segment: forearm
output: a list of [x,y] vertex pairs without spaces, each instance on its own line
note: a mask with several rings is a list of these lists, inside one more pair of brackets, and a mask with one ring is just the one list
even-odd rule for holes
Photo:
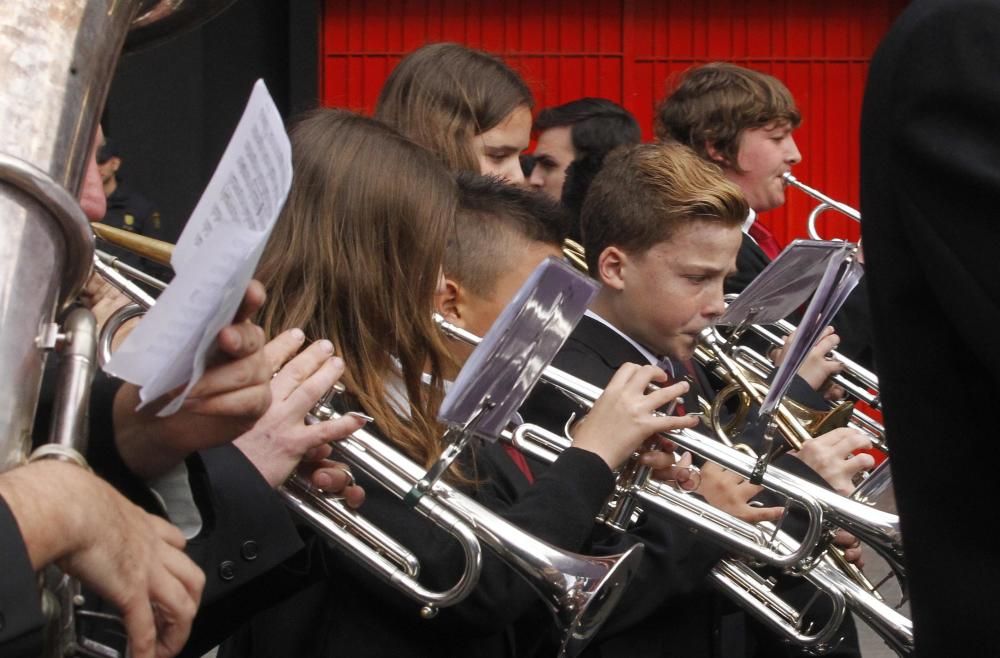
[[140,402],[137,389],[134,385],[126,384],[121,387],[115,396],[113,413],[115,444],[123,462],[132,473],[145,480],[151,480],[162,476],[179,464],[193,451],[178,442],[170,440],[169,423],[161,422],[143,422],[144,418],[150,415],[148,411],[138,412],[134,411]]
[[5,500],[19,529],[33,570],[37,571],[67,555],[80,544],[81,517],[85,514],[85,501],[77,500],[73,493],[73,482],[86,472],[75,465],[50,460],[26,465],[0,474],[0,497]]

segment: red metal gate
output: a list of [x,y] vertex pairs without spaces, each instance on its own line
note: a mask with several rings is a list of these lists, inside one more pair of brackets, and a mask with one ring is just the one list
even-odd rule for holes
[[[696,63],[722,59],[771,73],[784,81],[795,96],[805,119],[795,135],[804,159],[795,172],[800,179],[851,205],[858,205],[858,129],[862,93],[870,56],[890,23],[906,4],[905,0],[571,0],[548,1],[428,0],[326,0],[321,37],[320,91],[323,104],[370,112],[386,75],[405,53],[428,42],[454,41],[497,53],[526,78],[536,95],[538,109],[584,96],[602,96],[623,104],[638,117],[647,138],[651,136],[653,107],[672,76]],[[805,218],[813,204],[802,195],[791,190],[786,207],[762,217],[782,243],[805,234]],[[859,230],[851,221],[827,214],[823,224],[825,235],[856,238]]]

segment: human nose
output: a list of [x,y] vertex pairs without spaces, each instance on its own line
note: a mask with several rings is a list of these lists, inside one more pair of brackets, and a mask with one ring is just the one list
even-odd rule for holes
[[702,311],[702,315],[712,321],[720,317],[725,312],[726,308],[723,286],[721,283],[717,286],[712,288],[707,294]]
[[791,165],[798,164],[802,159],[801,154],[793,137],[789,135],[787,140],[786,153],[786,161]]
[[542,188],[544,185],[544,180],[539,167],[536,165],[532,170],[527,180],[529,185],[534,188]]
[[504,173],[503,177],[510,183],[516,185],[524,185],[525,181],[525,177],[521,168],[519,160],[516,158],[512,158],[511,162]]

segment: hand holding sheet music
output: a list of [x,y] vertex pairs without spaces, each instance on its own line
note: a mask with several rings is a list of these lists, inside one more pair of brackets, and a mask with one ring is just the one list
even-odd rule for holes
[[160,416],[177,412],[194,383],[201,377],[219,331],[232,321],[291,186],[291,149],[280,116],[262,81],[258,81],[227,149],[173,252],[172,265],[178,275],[104,368],[110,374],[141,386],[140,397],[143,405],[187,384],[185,390],[160,411]]

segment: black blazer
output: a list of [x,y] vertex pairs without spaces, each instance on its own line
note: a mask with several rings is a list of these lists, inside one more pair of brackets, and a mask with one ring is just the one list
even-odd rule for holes
[[[597,640],[587,651],[588,656],[656,656],[670,654],[701,656],[730,656],[747,655],[766,641],[759,630],[742,618],[728,602],[715,595],[704,578],[725,552],[713,543],[703,540],[659,514],[646,514],[636,528],[627,534],[644,543],[647,550],[642,569]],[[599,387],[604,387],[621,365],[629,362],[646,364],[647,358],[619,334],[600,322],[584,316],[552,364]],[[581,415],[585,411],[551,387],[541,385],[535,389],[520,411],[526,419],[560,433],[571,414]],[[823,480],[796,457],[782,456],[774,465],[819,483]],[[693,392],[697,389],[711,401],[716,393],[704,370],[695,364]],[[809,404],[823,400],[802,380],[796,377],[791,395]],[[853,624],[846,622],[843,631],[847,636],[847,642],[838,655],[856,655]],[[753,445],[759,443],[762,433],[751,418],[751,425],[741,438]],[[799,520],[793,515],[783,527],[795,535]],[[781,504],[766,492],[757,497],[765,504]],[[532,471],[544,472],[545,465],[532,461]],[[767,650],[784,651],[778,642]],[[797,587],[801,582],[787,581],[786,587]],[[805,603],[811,591],[799,597]]]
[[[996,518],[996,469],[982,451],[991,449],[997,402],[1000,397],[1000,344],[993,338],[1000,319],[1000,280],[997,263],[1000,240],[1000,132],[996,129],[1000,108],[1000,3],[988,0],[918,0],[910,4],[887,35],[872,61],[862,114],[861,157],[863,230],[871,295],[871,307],[895,489],[908,564],[917,656],[995,656],[996,607],[982,597],[1000,589],[1000,562],[996,545],[988,541],[984,519]],[[964,404],[951,414],[938,400],[955,387],[960,387]],[[939,495],[942,485],[959,497]]]
[[3,558],[3,566],[0,570],[0,655],[15,657],[31,657],[39,655],[45,618],[42,613],[38,580],[33,570],[16,521],[5,501],[0,497],[0,554]]
[[[303,544],[282,501],[240,451],[230,444],[193,454],[186,461],[194,499],[203,520],[202,532],[187,542],[186,553],[206,573],[206,581],[190,640],[183,655],[199,656],[224,639],[241,621],[288,593],[273,578],[275,568],[303,550]],[[150,513],[165,516],[162,505],[143,480],[132,473],[119,454],[115,443],[112,411],[114,398],[122,382],[98,370],[92,384],[89,412],[87,460],[97,473],[127,497]],[[36,444],[45,440],[50,422],[58,359],[50,357],[47,361],[33,432]],[[95,639],[117,647],[120,643],[116,628],[99,625],[91,632]],[[90,594],[87,602],[109,613],[117,612]]]
[[[253,618],[224,648],[223,656],[434,656],[530,656],[544,647],[543,655],[553,652],[554,624],[538,596],[520,576],[488,548],[483,550],[483,569],[474,592],[459,605],[442,609],[436,619],[424,620],[419,617],[419,604],[381,582],[353,559],[307,532],[309,549],[305,559],[286,568],[290,577],[312,583],[286,602]],[[569,450],[531,486],[500,445],[477,445],[471,456],[463,455],[465,471],[476,483],[466,490],[480,503],[538,538],[575,552],[588,553],[594,517],[613,486],[613,474],[598,456],[581,450]],[[360,513],[415,552],[421,564],[420,582],[439,590],[455,583],[465,561],[456,542],[356,469],[354,474],[368,495]],[[515,626],[532,629],[530,633],[514,634]]]

